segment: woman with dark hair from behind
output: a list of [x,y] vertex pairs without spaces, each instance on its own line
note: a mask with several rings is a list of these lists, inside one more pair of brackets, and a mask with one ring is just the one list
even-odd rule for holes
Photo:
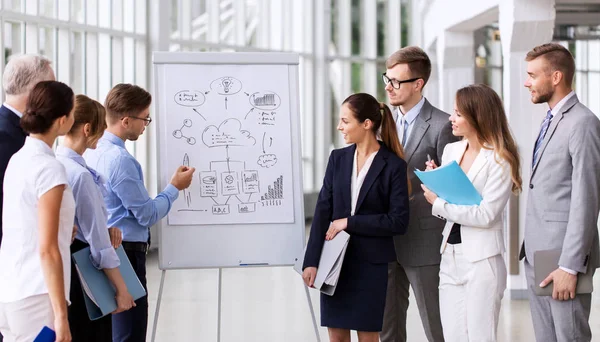
[[[69,184],[73,190],[76,205],[75,216],[75,223],[78,229],[75,239],[71,246],[71,254],[90,246],[92,261],[96,267],[103,270],[116,289],[117,313],[130,309],[135,303],[128,291],[122,276],[118,268],[120,261],[114,248],[118,247],[121,243],[121,230],[115,227],[107,228],[107,213],[103,198],[104,183],[102,177],[94,170],[88,167],[82,155],[88,148],[95,149],[98,141],[106,129],[105,110],[101,104],[84,95],[76,95],[73,113],[74,123],[71,129],[67,134],[61,146],[56,151],[57,158],[64,166],[66,170]],[[73,265],[71,269],[71,304],[68,310],[69,320],[73,341],[83,341],[87,342],[102,341],[112,342],[112,332],[111,315],[92,321],[88,317],[83,291],[79,278]]]
[[57,137],[66,134],[73,124],[73,112],[74,92],[65,84],[54,81],[44,81],[37,84],[31,92],[21,122],[22,129],[29,134],[22,149],[12,156],[6,171],[4,186],[3,228],[4,234],[0,254],[0,329],[6,341],[32,341],[45,325],[56,331],[56,341],[71,341],[67,312],[71,270],[69,245],[72,239],[75,204],[64,167],[55,157],[52,147]]
[[[443,233],[441,249],[442,256],[440,268],[440,311],[445,341],[495,341],[501,302],[506,285],[507,272],[504,260],[503,213],[511,192],[518,193],[521,189],[520,164],[516,143],[511,135],[501,99],[491,87],[482,84],[468,86],[458,90],[454,112],[450,118],[453,135],[463,137],[462,141],[449,144],[445,147],[442,158],[442,165],[456,161],[484,199],[477,205],[457,205],[449,203],[422,185],[425,197],[432,206],[432,214],[447,221]],[[435,162],[425,162],[428,170],[436,168]]]
[[407,179],[407,165],[403,158],[404,154],[396,132],[396,126],[389,108],[369,94],[360,93],[349,96],[342,104],[338,129],[350,146],[332,151],[330,156],[315,212],[303,265],[303,278],[307,286],[313,286],[324,242],[333,239],[342,229],[351,234],[335,292],[332,297],[321,293],[321,325],[328,327],[330,342],[350,341],[350,330],[356,330],[360,342],[379,341],[379,333],[382,329],[387,283],[388,263],[396,259],[392,236],[406,233],[409,217],[409,191]]

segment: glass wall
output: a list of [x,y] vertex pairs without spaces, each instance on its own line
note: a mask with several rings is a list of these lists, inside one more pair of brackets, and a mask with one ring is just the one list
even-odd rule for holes
[[379,75],[386,70],[384,65],[387,55],[407,43],[408,11],[408,0],[330,0],[308,1],[278,0],[228,0],[212,1],[170,0],[169,51],[292,51],[300,54],[300,110],[301,114],[304,185],[306,192],[319,189],[330,149],[343,144],[336,129],[339,104],[352,92],[368,92],[378,97],[380,101],[387,101]]
[[[585,104],[598,116],[600,116],[600,39],[595,40],[579,40],[570,44],[571,50],[575,57],[576,61],[575,90],[581,102]],[[598,29],[600,32],[600,25]]]
[[[353,92],[367,92],[377,96],[380,101],[387,101],[379,76],[385,69],[385,58],[391,53],[407,43],[409,20],[409,0],[328,0],[310,1],[274,0],[0,0],[0,44],[5,51],[0,57],[0,66],[4,66],[10,55],[22,53],[42,53],[51,59],[58,79],[70,85],[76,93],[83,93],[101,102],[114,84],[121,82],[135,83],[147,89],[150,85],[150,55],[153,50],[186,51],[292,51],[300,54],[300,81],[302,140],[305,190],[310,191],[319,189],[329,151],[342,144],[335,129],[340,102]],[[148,155],[152,132],[147,132],[138,143],[128,145],[145,168],[154,168],[155,158]]]
[[482,83],[488,85],[492,88],[502,97],[503,91],[503,70],[502,49],[498,24],[494,24],[480,28],[474,32],[475,62],[475,76],[474,74],[475,83]]
[[[0,17],[2,31],[0,45],[4,52],[0,57],[0,65],[3,69],[11,55],[27,53],[39,53],[52,60],[57,79],[71,86],[76,94],[85,94],[103,103],[106,95],[113,85],[122,82],[133,83],[148,89],[146,17],[147,19],[146,0],[1,0]],[[129,142],[127,147],[136,154],[136,144]],[[137,158],[144,159],[146,155],[140,154]]]

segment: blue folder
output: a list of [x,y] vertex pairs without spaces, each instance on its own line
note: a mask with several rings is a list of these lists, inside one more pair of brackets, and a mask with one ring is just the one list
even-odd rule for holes
[[[84,294],[84,298],[89,318],[94,321],[111,313],[117,309],[116,297],[116,291],[112,284],[106,275],[103,270],[99,270],[92,264],[90,250],[88,246],[72,255],[81,283]],[[116,250],[120,263],[119,269],[129,292],[135,301],[147,294],[131,265],[122,246],[119,246]]]
[[56,340],[56,335],[54,331],[48,327],[44,326],[33,342],[55,342]]
[[479,205],[482,199],[481,195],[477,191],[467,176],[456,162],[455,160],[450,163],[430,171],[423,171],[415,170],[415,173],[425,186],[449,203],[459,205]]

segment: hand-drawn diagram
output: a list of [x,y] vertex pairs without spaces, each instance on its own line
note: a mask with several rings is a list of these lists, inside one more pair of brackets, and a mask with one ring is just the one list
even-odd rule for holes
[[281,105],[281,101],[280,97],[276,93],[268,91],[262,92],[256,92],[249,96],[249,100],[251,105],[258,109],[265,110],[273,110],[277,109]]
[[211,82],[210,87],[211,89],[216,91],[219,95],[232,95],[238,93],[242,88],[242,83],[237,79],[233,77],[228,76],[224,76],[215,80]]
[[242,88],[242,83],[237,79],[233,77],[228,76],[224,76],[217,79],[211,82],[210,87],[211,89],[216,91],[219,95],[225,95],[224,102],[225,100],[225,109],[228,109],[228,100],[227,96],[237,94]]
[[283,198],[283,176],[280,176],[273,184],[268,186],[268,191],[261,196],[261,203],[265,206],[276,206],[281,205]]
[[174,96],[174,102],[178,105],[185,107],[190,107],[192,110],[206,121],[206,117],[200,113],[196,107],[200,107],[205,103],[206,99],[206,94],[210,93],[210,90],[203,93],[199,91],[195,90],[183,90],[178,92]]
[[[256,211],[256,202],[251,200],[253,194],[258,193],[260,188],[259,175],[257,170],[246,170],[244,161],[227,161],[216,161],[210,163],[210,171],[200,171],[201,187],[201,192],[200,196],[205,198],[210,197],[214,203],[212,206],[212,213],[216,215],[224,215],[230,213],[230,206],[229,202],[233,197],[239,202],[238,207],[238,213],[247,213]],[[226,197],[225,203],[220,203],[217,197]],[[248,195],[247,199],[244,195]]]
[[192,127],[193,122],[189,119],[185,119],[182,124],[181,128],[178,129],[173,131],[173,136],[178,139],[184,138],[189,145],[193,145],[196,143],[196,139],[193,137],[184,135],[183,132],[184,127]]
[[[170,167],[183,164],[189,168],[191,160],[197,169],[191,187],[183,191],[183,201],[176,201],[169,215],[169,224],[208,224],[293,222],[294,214],[291,164],[290,117],[284,111],[289,102],[289,89],[283,86],[283,80],[267,84],[265,80],[238,73],[218,72],[207,66],[197,73],[186,73],[186,79],[197,81],[182,82],[182,77],[174,78],[169,89],[174,102],[167,104],[167,112],[172,113],[175,119],[167,122],[172,137],[168,150],[177,149],[177,159],[168,157]],[[261,90],[273,86],[281,85],[276,92]],[[243,91],[248,84],[252,84],[257,91]],[[205,85],[193,83],[207,79],[212,81]],[[183,139],[188,144],[172,143]],[[186,116],[178,121],[182,114]],[[196,144],[197,139],[203,144]],[[286,75],[282,72],[275,75]]]
[[[262,144],[262,151],[263,155],[259,156],[257,163],[259,165],[264,168],[269,168],[273,166],[277,163],[277,156],[274,154],[268,154],[267,155],[265,146],[266,142],[266,131],[263,135]],[[271,147],[273,142],[273,138],[271,136],[268,141],[269,141],[269,147]]]
[[[240,203],[238,210],[239,213],[255,212],[255,203],[249,202],[250,198],[253,193],[258,193],[260,188],[257,170],[245,170],[245,163],[240,161],[230,161],[229,154],[229,146],[254,146],[256,143],[256,139],[250,135],[250,132],[241,129],[241,122],[236,119],[227,119],[220,124],[219,127],[213,126],[206,127],[202,136],[202,141],[208,148],[225,147],[226,157],[225,161],[215,161],[210,163],[211,168],[210,171],[204,171],[200,172],[202,181],[201,190],[201,197],[211,197],[215,204],[212,208],[213,214],[220,215],[230,214],[230,210],[228,202],[231,196],[235,196]],[[227,201],[223,204],[218,203],[215,199],[216,196],[228,196]],[[243,201],[237,196],[243,194],[249,194],[248,200]]]
[[203,93],[199,91],[182,90],[175,94],[174,99],[176,103],[182,106],[189,107],[197,107],[202,105],[205,101],[205,97]]
[[240,121],[236,119],[228,119],[224,121],[217,127],[213,125],[206,127],[202,135],[203,143],[209,148],[221,146],[252,146],[256,144],[256,139],[250,135],[250,131],[242,130],[242,125]]

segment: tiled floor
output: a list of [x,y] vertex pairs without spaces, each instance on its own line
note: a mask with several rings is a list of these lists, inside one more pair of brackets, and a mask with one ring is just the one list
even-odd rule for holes
[[[306,297],[300,277],[289,267],[276,268],[224,269],[222,275],[222,314],[221,342],[270,341],[299,342],[316,341]],[[167,271],[157,330],[156,341],[162,342],[183,341],[217,341],[218,270],[209,269],[205,270],[179,270]],[[499,330],[499,341],[509,342],[534,341],[528,301],[512,301],[505,298],[503,302]],[[157,254],[156,250],[148,256],[148,274],[150,309],[148,341],[151,341],[152,327],[160,282],[161,272],[158,268]],[[426,341],[415,302],[411,299],[408,322],[408,341]],[[593,300],[592,316],[590,320],[594,336],[600,336],[600,299],[597,294]],[[319,310],[319,301],[317,291],[311,290],[311,298],[318,320]],[[319,328],[321,341],[328,341],[326,328]],[[596,288],[600,288],[600,279],[597,272],[595,280]],[[358,341],[354,335],[352,341]]]

